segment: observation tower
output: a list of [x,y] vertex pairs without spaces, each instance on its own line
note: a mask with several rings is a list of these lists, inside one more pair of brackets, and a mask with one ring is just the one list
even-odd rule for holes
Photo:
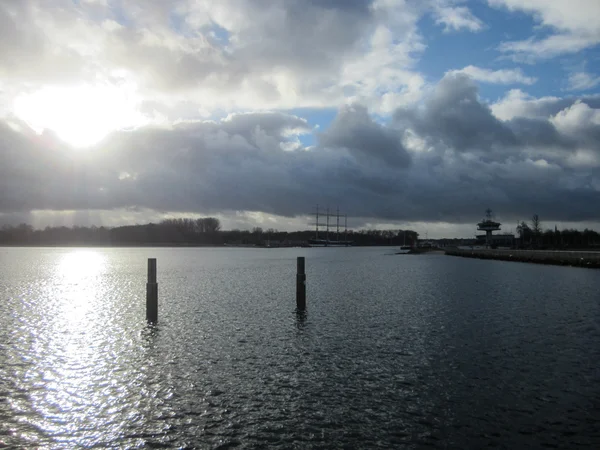
[[486,247],[490,246],[492,236],[492,232],[500,230],[500,223],[493,220],[492,210],[488,208],[486,211],[486,218],[482,222],[478,223],[478,231],[486,231]]

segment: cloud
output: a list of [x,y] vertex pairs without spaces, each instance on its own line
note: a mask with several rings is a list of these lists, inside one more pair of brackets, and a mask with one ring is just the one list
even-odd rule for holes
[[576,53],[589,47],[597,45],[600,40],[599,38],[572,34],[556,34],[540,40],[532,38],[526,40],[509,42],[505,42],[499,45],[498,49],[503,52],[514,54],[516,60],[531,61],[532,58],[552,58],[559,55],[567,53]]
[[447,32],[465,30],[473,32],[481,31],[484,27],[483,22],[474,15],[467,7],[461,6],[438,6],[440,5],[434,7],[434,11],[433,13],[436,24],[445,26],[444,31]]
[[467,75],[477,81],[495,84],[524,84],[529,85],[534,84],[537,80],[537,78],[524,75],[520,69],[502,69],[494,71],[470,65],[462,69],[458,70],[450,71],[450,73],[462,73]]
[[395,117],[398,122],[415,130],[420,136],[462,152],[473,151],[490,151],[494,148],[502,148],[515,143],[515,137],[509,128],[495,118],[488,106],[479,101],[477,86],[470,77],[464,74],[447,74],[435,88],[431,97],[427,99],[423,110],[417,111],[411,109],[397,111]]
[[512,11],[521,11],[533,14],[543,25],[553,27],[562,31],[573,31],[578,29],[585,33],[592,34],[598,31],[600,27],[597,22],[589,19],[600,12],[600,5],[594,0],[574,0],[567,2],[560,0],[487,0],[491,6],[507,8]]
[[[195,1],[129,0],[72,2],[68,0],[13,0],[0,2],[0,162],[0,215],[20,218],[36,212],[115,214],[128,220],[172,214],[212,214],[247,221],[249,217],[285,217],[289,224],[311,211],[315,204],[339,206],[349,215],[380,223],[398,221],[466,223],[477,220],[488,205],[505,218],[529,217],[534,211],[547,218],[567,220],[600,220],[591,204],[599,200],[600,183],[599,126],[600,96],[534,97],[514,89],[491,105],[482,100],[477,83],[532,85],[537,80],[517,68],[492,71],[473,64],[447,74],[433,85],[418,63],[428,43],[418,26],[427,13],[448,31],[480,31],[485,25],[461,2],[392,0],[199,0]],[[131,92],[137,128],[113,132],[88,151],[76,151],[51,132],[38,133],[12,114],[14,99],[54,92],[46,101],[47,110],[57,112],[74,100],[76,105],[87,103],[75,86],[90,87],[90,99],[103,92]],[[534,15],[546,34],[523,41],[505,42],[501,49],[511,56],[553,55],[595,45],[596,26],[591,13],[553,1],[490,0],[491,4]],[[306,118],[281,111],[323,107],[339,109],[330,126],[317,134]],[[97,122],[117,118],[111,98]],[[595,80],[579,75],[570,84],[582,88]],[[95,122],[82,105],[81,123]]]
[[503,42],[499,47],[500,51],[512,54],[516,59],[551,58],[561,54],[574,53],[598,45],[600,41],[600,24],[595,20],[590,20],[591,17],[596,17],[600,15],[600,3],[595,0],[575,0],[566,2],[562,0],[488,0],[490,6],[506,8],[510,11],[520,11],[532,14],[537,21],[552,32],[549,36],[540,38],[532,37],[524,40]]
[[588,90],[593,88],[600,84],[600,78],[585,72],[578,72],[570,75],[569,78],[569,85],[568,89],[573,91],[577,90],[579,91],[584,90]]
[[402,144],[398,133],[374,122],[366,108],[360,105],[356,105],[342,109],[327,131],[320,135],[320,144],[328,148],[341,148],[347,150],[364,164],[378,161],[394,167],[407,167],[410,163],[410,157]]
[[[211,113],[244,109],[288,109],[300,107],[338,107],[350,97],[350,103],[359,100],[376,109],[391,110],[399,104],[417,100],[421,77],[414,70],[415,56],[425,48],[416,25],[424,10],[409,2],[360,0],[334,1],[274,0],[267,5],[257,0],[150,1],[86,2],[67,2],[63,0],[25,0],[0,4],[0,56],[5,63],[0,70],[0,79],[15,90],[26,83],[31,91],[48,83],[67,85],[76,80],[80,83],[128,84],[136,86],[139,93],[156,111],[170,119],[182,118],[190,101],[198,108]],[[382,85],[391,92],[386,98],[379,95]]]
[[592,108],[596,109],[600,108],[600,95],[592,95],[576,97],[565,97],[563,98],[551,96],[536,98],[518,89],[512,89],[501,99],[490,106],[493,113],[497,118],[506,121],[516,117],[546,119],[573,105],[578,100],[588,105]]
[[597,151],[597,146],[600,141],[600,109],[594,109],[582,101],[578,100],[574,104],[558,113],[549,120],[561,134],[572,137],[585,145],[585,147],[593,149]]
[[286,145],[311,129],[303,118],[278,112],[233,114],[216,121],[188,121],[168,126],[148,126],[131,131],[114,133],[88,152],[74,151],[50,134],[38,135],[16,119],[0,121],[0,195],[0,212],[13,215],[38,210],[70,211],[152,211],[158,216],[165,214],[214,214],[222,216],[264,214],[279,217],[301,217],[311,212],[316,204],[338,206],[352,217],[372,218],[371,222],[402,221],[468,223],[479,219],[486,207],[491,206],[504,221],[528,217],[535,211],[545,220],[600,221],[599,211],[588,206],[600,201],[600,156],[598,152],[600,106],[593,96],[567,103],[560,99],[537,99],[520,95],[523,114],[500,120],[491,107],[480,99],[476,83],[464,74],[448,74],[439,82],[421,104],[399,109],[390,122],[375,122],[364,105],[343,106],[329,129],[318,135],[317,145],[310,147]]

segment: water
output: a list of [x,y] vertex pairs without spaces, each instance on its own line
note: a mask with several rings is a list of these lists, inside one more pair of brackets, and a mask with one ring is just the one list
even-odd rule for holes
[[[318,448],[545,448],[600,448],[600,276],[593,270],[457,258],[440,255],[390,256],[390,248],[288,249],[42,249],[0,248],[0,447],[67,448],[71,447]],[[146,258],[158,258],[159,324],[154,328],[145,323]],[[295,314],[295,256],[307,256],[308,312],[304,315]]]

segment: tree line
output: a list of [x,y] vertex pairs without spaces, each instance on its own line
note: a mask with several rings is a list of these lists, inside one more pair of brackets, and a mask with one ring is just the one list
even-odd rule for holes
[[549,228],[544,230],[539,216],[535,213],[529,223],[522,221],[517,227],[517,231],[519,238],[518,247],[523,248],[554,249],[575,249],[596,248],[600,247],[600,233],[586,228],[582,231],[574,229],[568,229],[558,230],[556,226],[553,230]]
[[[0,245],[86,245],[109,246],[180,245],[203,246],[240,245],[249,246],[293,246],[304,245],[311,239],[315,238],[315,230],[293,231],[289,232],[255,227],[250,230],[223,230],[219,219],[211,217],[204,218],[188,218],[166,219],[158,223],[112,227],[67,227],[63,226],[35,229],[31,225],[3,226],[0,230]],[[575,249],[600,248],[600,234],[594,230],[586,229],[582,231],[574,229],[544,229],[541,221],[538,215],[534,215],[528,223],[524,221],[517,226],[518,239],[516,245],[521,248],[560,249]],[[348,230],[347,235],[340,231],[339,235],[334,231],[329,231],[329,240],[348,240],[359,246],[389,245],[393,246],[412,245],[418,241],[418,233],[411,230]],[[321,229],[318,237],[325,238],[327,233]]]
[[[287,246],[305,245],[311,239],[315,238],[315,230],[285,232],[270,228],[265,230],[258,226],[250,230],[222,230],[219,219],[211,217],[193,219],[191,218],[166,219],[158,223],[112,227],[86,227],[76,226],[70,227],[62,226],[37,229],[28,224],[21,224],[17,226],[3,226],[0,230],[0,245],[48,245],[52,246],[69,245],[124,246],[165,245],[216,246],[228,245]],[[329,231],[329,240],[348,240],[359,246],[376,245],[399,245],[416,243],[419,234],[411,230],[348,230],[347,234],[340,231],[339,235],[334,231]],[[325,238],[325,231],[320,231],[319,238]]]

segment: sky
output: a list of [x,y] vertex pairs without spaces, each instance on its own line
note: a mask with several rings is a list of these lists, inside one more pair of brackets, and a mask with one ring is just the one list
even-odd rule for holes
[[599,0],[4,0],[0,3],[0,224],[27,222],[37,227],[64,225],[112,226],[157,221],[170,217],[215,216],[228,228],[308,229],[316,206],[347,213],[350,228],[413,228],[423,237],[472,237],[487,208],[491,208],[507,233],[515,230],[517,222],[538,214],[544,227],[600,227],[600,19]]

